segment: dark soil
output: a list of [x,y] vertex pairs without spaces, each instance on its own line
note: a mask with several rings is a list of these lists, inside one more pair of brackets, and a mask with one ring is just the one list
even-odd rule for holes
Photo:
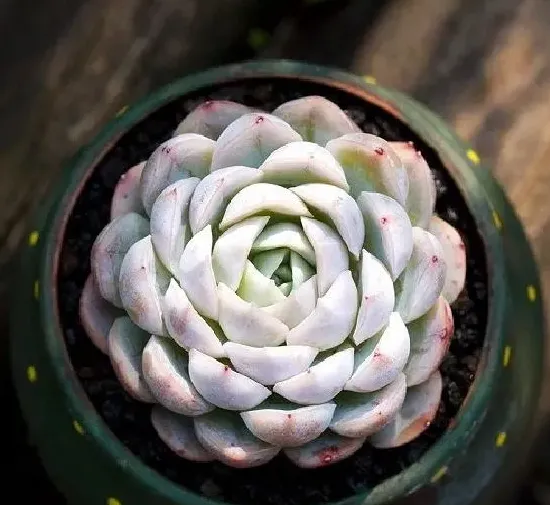
[[[401,471],[419,459],[445,431],[456,415],[473,380],[485,334],[487,314],[487,277],[484,247],[473,220],[458,189],[445,171],[437,155],[407,127],[377,107],[364,103],[358,98],[319,84],[282,79],[252,80],[210,89],[179,99],[159,110],[135,126],[104,156],[78,198],[68,224],[61,259],[58,293],[64,334],[72,363],[89,397],[112,431],[128,448],[148,465],[175,482],[195,492],[240,505],[306,505],[340,500],[370,488]],[[95,349],[86,336],[78,318],[78,299],[89,270],[90,250],[94,239],[108,221],[110,201],[115,184],[122,173],[135,164],[147,158],[160,143],[169,137],[180,120],[200,102],[211,99],[229,99],[269,111],[283,102],[309,94],[320,94],[340,105],[366,131],[390,140],[414,141],[433,169],[438,189],[437,212],[460,231],[466,244],[468,261],[466,289],[453,308],[456,329],[449,353],[442,366],[444,389],[438,415],[427,431],[414,441],[400,448],[388,450],[375,450],[367,444],[355,455],[336,465],[314,470],[299,470],[282,455],[261,468],[245,470],[232,469],[219,463],[199,464],[185,461],[172,453],[158,438],[149,421],[150,406],[131,399],[117,382],[108,358]]]

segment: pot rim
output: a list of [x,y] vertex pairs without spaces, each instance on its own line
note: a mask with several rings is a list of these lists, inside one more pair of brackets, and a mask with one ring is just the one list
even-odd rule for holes
[[[488,195],[475,175],[466,155],[467,148],[453,135],[441,130],[441,125],[428,121],[420,128],[416,118],[402,109],[403,104],[418,106],[417,114],[425,109],[405,95],[382,88],[371,77],[363,78],[340,70],[289,60],[266,60],[247,62],[217,67],[182,78],[147,96],[131,108],[126,108],[101,130],[66,170],[69,183],[58,191],[55,207],[50,215],[53,224],[44,244],[45,250],[40,267],[40,285],[45,287],[40,298],[40,319],[46,335],[46,347],[70,409],[77,417],[88,435],[115,461],[124,461],[125,471],[166,498],[180,504],[217,505],[224,503],[193,493],[152,469],[123,445],[96,411],[84,390],[72,366],[64,340],[57,302],[57,273],[66,225],[77,198],[87,180],[105,154],[130,128],[156,110],[181,96],[205,87],[258,78],[282,78],[312,81],[343,90],[381,107],[411,128],[435,151],[459,189],[474,219],[485,246],[487,260],[489,307],[485,339],[475,378],[453,424],[416,463],[365,492],[359,493],[336,503],[342,505],[361,498],[364,505],[380,504],[408,494],[442,476],[446,470],[455,448],[463,446],[475,432],[485,414],[485,408],[493,386],[500,375],[500,363],[503,347],[503,323],[505,302],[508,292],[501,238]],[[464,155],[456,153],[457,144]]]

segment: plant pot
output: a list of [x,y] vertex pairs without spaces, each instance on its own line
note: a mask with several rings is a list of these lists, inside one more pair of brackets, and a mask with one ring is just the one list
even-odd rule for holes
[[[215,69],[176,82],[121,113],[71,162],[48,202],[38,211],[22,253],[16,276],[11,322],[12,364],[15,383],[32,442],[36,445],[49,476],[72,505],[125,505],[132,504],[181,505],[221,503],[180,486],[150,467],[124,445],[123,441],[146,459],[150,439],[111,428],[103,421],[109,406],[102,402],[101,413],[93,402],[87,360],[92,347],[73,350],[79,335],[67,320],[84,282],[87,267],[66,254],[67,249],[89,248],[94,237],[85,229],[75,244],[75,231],[85,211],[92,212],[102,203],[97,185],[112,186],[120,174],[120,155],[137,156],[135,150],[152,150],[172,131],[184,110],[196,104],[197,97],[217,97],[231,89],[243,100],[277,105],[279,88],[293,96],[301,94],[325,94],[335,101],[353,101],[357,110],[376,115],[375,129],[405,140],[414,140],[431,164],[441,167],[440,201],[458,200],[460,212],[444,206],[460,228],[468,231],[469,253],[477,262],[473,272],[468,273],[469,308],[456,316],[461,325],[457,349],[467,341],[476,342],[480,351],[447,368],[458,367],[467,377],[461,387],[448,378],[446,400],[452,407],[454,396],[456,414],[449,424],[450,409],[422,442],[386,457],[387,464],[398,465],[392,476],[378,482],[367,474],[364,479],[377,485],[361,484],[361,463],[340,463],[339,473],[288,473],[325,488],[331,475],[350,482],[346,492],[318,494],[294,503],[315,503],[330,500],[348,504],[432,503],[451,505],[502,503],[516,485],[529,450],[541,382],[544,326],[538,273],[525,234],[505,195],[473,150],[458,139],[439,118],[407,96],[379,87],[372,78],[361,78],[338,71],[285,61],[247,63]],[[279,486],[291,485],[283,474],[266,474],[258,474]],[[136,129],[147,120],[150,136],[144,140]],[[136,419],[123,420],[128,411],[118,410],[110,416],[131,424]],[[266,501],[260,494],[257,502]]]

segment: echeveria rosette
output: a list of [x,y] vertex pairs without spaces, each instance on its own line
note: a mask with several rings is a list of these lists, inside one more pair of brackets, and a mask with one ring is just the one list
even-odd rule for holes
[[366,440],[378,448],[399,446],[420,435],[436,414],[443,386],[438,368],[447,351],[454,326],[450,306],[465,285],[465,248],[456,230],[434,214],[435,190],[429,166],[410,143],[391,143],[361,131],[338,106],[321,97],[308,97],[285,103],[268,115],[228,101],[207,102],[196,109],[179,125],[173,137],[159,146],[147,161],[128,170],[115,189],[109,223],[95,241],[91,256],[92,272],[81,297],[81,321],[95,345],[109,355],[114,369],[125,390],[137,400],[153,403],[152,422],[162,440],[180,456],[196,461],[218,460],[234,467],[251,467],[266,463],[282,451],[300,467],[316,467],[338,461],[356,452]]

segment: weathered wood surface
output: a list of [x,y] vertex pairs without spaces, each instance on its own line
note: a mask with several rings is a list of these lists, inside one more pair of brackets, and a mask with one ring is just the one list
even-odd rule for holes
[[[545,0],[351,0],[311,6],[298,16],[287,14],[259,56],[295,58],[340,67],[375,76],[380,83],[412,94],[447,119],[472,145],[504,185],[524,223],[538,259],[546,293],[546,307],[550,308],[550,130],[547,126],[550,116],[550,3]],[[5,330],[6,292],[6,267],[23,235],[27,217],[59,173],[61,165],[121,107],[158,86],[194,70],[235,59],[249,32],[261,16],[257,0],[96,0],[92,2],[8,0],[0,4],[0,65],[2,72],[0,88],[0,327]]]

